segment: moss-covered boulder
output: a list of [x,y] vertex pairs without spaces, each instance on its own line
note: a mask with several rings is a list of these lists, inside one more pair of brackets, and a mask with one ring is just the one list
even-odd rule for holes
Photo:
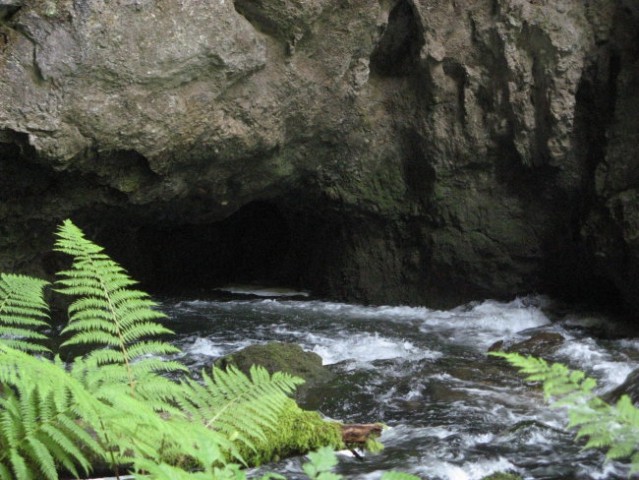
[[221,368],[225,368],[231,365],[248,374],[251,365],[259,365],[264,367],[272,374],[279,371],[303,378],[307,382],[297,389],[296,398],[302,404],[314,388],[333,379],[335,374],[322,365],[322,358],[316,353],[303,350],[299,345],[281,342],[272,342],[265,344],[249,346],[237,352],[217,360],[215,365]]

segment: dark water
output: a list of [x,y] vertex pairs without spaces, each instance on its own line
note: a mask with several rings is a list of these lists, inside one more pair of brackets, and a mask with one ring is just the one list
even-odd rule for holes
[[[381,438],[386,447],[382,453],[365,457],[363,461],[345,456],[340,457],[339,472],[351,478],[378,478],[384,470],[397,469],[414,473],[424,478],[452,480],[479,479],[495,471],[513,471],[532,479],[574,479],[627,478],[627,467],[619,463],[606,463],[599,452],[584,452],[572,441],[573,434],[564,430],[565,413],[547,408],[539,392],[526,386],[516,374],[485,354],[489,346],[499,339],[520,340],[540,331],[558,332],[567,339],[552,358],[588,372],[599,379],[602,391],[621,383],[627,374],[639,365],[639,340],[618,337],[606,329],[605,340],[592,334],[604,330],[605,319],[596,315],[554,311],[548,299],[533,297],[506,303],[487,301],[444,311],[410,307],[368,307],[303,299],[245,297],[238,299],[210,300],[165,300],[163,307],[170,317],[170,325],[178,334],[178,342],[184,353],[183,361],[195,369],[210,365],[215,358],[252,344],[275,340],[293,342],[321,355],[325,364],[339,374],[337,379],[312,398],[309,406],[332,418],[351,423],[381,421],[389,426]],[[284,473],[290,478],[304,478],[300,466],[303,459],[291,459],[267,468]]]

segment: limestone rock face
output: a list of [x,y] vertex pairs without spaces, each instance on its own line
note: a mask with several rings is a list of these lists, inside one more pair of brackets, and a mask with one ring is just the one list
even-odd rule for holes
[[185,282],[205,286],[238,280],[281,283],[337,298],[370,302],[448,304],[481,297],[504,297],[535,291],[585,298],[620,293],[630,304],[639,305],[638,183],[639,165],[636,151],[638,92],[637,10],[629,0],[383,0],[378,2],[311,0],[7,0],[0,3],[0,268],[51,274],[59,260],[47,254],[56,222],[70,216],[150,286]]
[[596,270],[599,275],[613,280],[616,288],[622,292],[625,299],[635,307],[639,304],[639,118],[636,113],[639,108],[639,56],[636,48],[628,48],[627,45],[636,44],[639,13],[637,5],[626,1],[627,8],[620,11],[612,41],[617,47],[609,54],[610,72],[606,80],[613,86],[614,94],[611,98],[606,119],[606,147],[594,167],[594,196],[591,209],[581,232],[595,261]]

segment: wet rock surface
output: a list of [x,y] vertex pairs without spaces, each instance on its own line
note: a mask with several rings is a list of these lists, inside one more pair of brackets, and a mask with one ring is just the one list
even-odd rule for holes
[[561,334],[553,332],[541,332],[531,336],[527,339],[522,341],[508,344],[501,340],[492,345],[489,349],[489,352],[496,351],[502,351],[508,353],[517,353],[521,355],[526,355],[543,358],[547,358],[555,352],[558,348],[564,344],[565,338]]
[[639,370],[635,370],[631,372],[623,383],[614,389],[604,394],[601,398],[610,403],[615,403],[624,395],[628,395],[633,403],[638,406],[639,402]]
[[276,372],[284,372],[304,379],[305,383],[297,388],[296,398],[304,407],[306,399],[310,401],[307,397],[311,397],[314,390],[319,388],[334,379],[335,375],[328,369],[322,366],[322,360],[320,356],[313,352],[303,350],[299,345],[280,342],[271,342],[266,344],[249,346],[235,353],[226,356],[216,361],[216,365],[221,368],[232,366],[249,375],[251,366],[258,365],[263,367],[272,374]]
[[0,268],[49,275],[60,261],[48,253],[55,224],[69,216],[152,289],[217,285],[227,281],[258,281],[284,284],[334,298],[379,303],[452,304],[483,297],[506,297],[535,290],[572,298],[624,299],[629,305],[639,305],[636,183],[637,89],[636,11],[628,1],[458,1],[402,0],[377,2],[221,1],[118,0],[106,3],[96,0],[0,1]]

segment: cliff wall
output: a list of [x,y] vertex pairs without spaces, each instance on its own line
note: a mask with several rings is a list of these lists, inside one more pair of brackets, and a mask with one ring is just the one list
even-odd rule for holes
[[0,268],[46,274],[56,270],[58,259],[50,254],[51,233],[61,218],[71,217],[147,283],[162,288],[175,282],[202,286],[228,281],[259,281],[290,284],[336,298],[381,303],[451,304],[476,298],[543,292],[574,298],[596,298],[639,306],[639,108],[639,11],[631,0],[76,0],[0,0]]

